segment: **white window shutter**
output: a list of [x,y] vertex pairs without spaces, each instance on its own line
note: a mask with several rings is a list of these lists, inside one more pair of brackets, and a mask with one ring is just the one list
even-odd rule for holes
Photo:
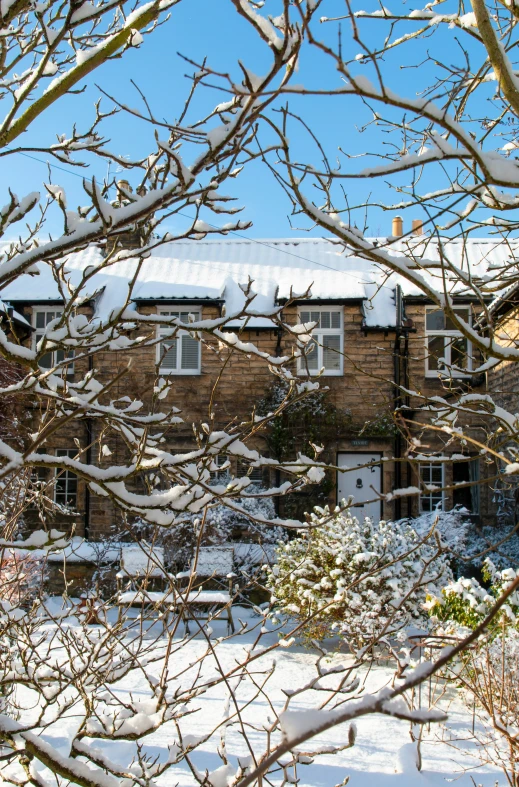
[[199,361],[200,357],[200,343],[188,334],[186,334],[181,337],[181,370],[198,370],[200,365]]
[[318,348],[317,344],[314,340],[311,344],[312,349],[306,355],[301,362],[302,369],[308,368],[309,370],[316,371],[318,370]]
[[341,366],[340,359],[341,361],[340,351],[341,339],[340,335],[322,335],[323,357],[323,365],[327,370],[336,371],[340,370]]
[[160,368],[166,370],[173,370],[177,369],[177,338],[172,340],[166,340],[161,342],[160,349],[161,356],[160,357]]

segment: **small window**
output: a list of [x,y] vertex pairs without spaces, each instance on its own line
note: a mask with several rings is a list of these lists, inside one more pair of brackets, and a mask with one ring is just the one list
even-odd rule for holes
[[[60,318],[63,313],[63,309],[57,308],[44,308],[42,309],[33,309],[32,318],[32,324],[35,329],[32,339],[33,345],[33,350],[37,351],[37,345],[44,337],[48,326],[52,321]],[[51,369],[60,364],[67,358],[73,358],[73,351],[66,352],[62,350],[54,350],[44,354],[39,361],[39,367],[42,369]],[[66,372],[67,376],[71,376],[74,372],[73,363],[69,363],[66,368]]]
[[[157,346],[157,362],[161,374],[190,375],[201,374],[201,343],[187,331],[179,330],[173,338],[167,338],[167,334],[172,332],[170,328],[160,327],[157,335],[162,339]],[[190,316],[196,320],[201,319],[200,311],[160,311],[160,314],[177,318],[182,322],[187,324],[191,321]]]
[[[66,468],[62,470],[56,469],[56,475],[54,491],[54,499],[56,503],[64,507],[73,510],[77,510],[78,490],[77,486],[78,480],[77,474]],[[56,457],[66,457],[75,458],[78,453],[77,449],[56,449]]]
[[[444,311],[436,307],[428,307],[426,311],[425,320],[426,335],[425,339],[426,347],[426,376],[433,377],[441,376],[462,377],[473,369],[473,355],[471,342],[458,331],[454,324]],[[468,307],[454,308],[454,314],[471,325],[471,315]]]
[[432,463],[420,463],[419,469],[421,485],[420,502],[420,508],[421,512],[432,512],[444,509],[444,494],[443,490],[444,484],[444,467],[443,463]]
[[299,319],[301,323],[318,323],[312,332],[313,340],[310,345],[307,354],[298,360],[298,370],[300,374],[309,373],[319,373],[324,366],[324,375],[343,375],[343,312],[342,308],[318,310],[303,309],[299,310]]

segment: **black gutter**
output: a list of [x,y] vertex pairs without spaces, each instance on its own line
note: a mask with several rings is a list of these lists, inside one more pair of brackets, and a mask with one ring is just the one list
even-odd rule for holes
[[158,303],[165,305],[177,305],[181,306],[192,305],[211,305],[222,306],[225,304],[225,300],[221,298],[211,298],[207,297],[195,298],[181,297],[174,298],[162,297],[157,297],[141,298],[137,297],[131,299],[133,303],[140,304],[146,304],[153,305]]
[[286,304],[290,301],[291,305],[301,306],[308,305],[345,305],[349,304],[356,305],[363,303],[366,299],[365,297],[358,297],[350,298],[346,297],[338,298],[318,298],[314,299],[310,298],[281,298],[275,297],[275,305],[280,305],[282,306]]
[[[454,307],[455,305],[464,305],[477,304],[483,301],[485,303],[491,303],[493,299],[493,296],[485,296],[481,297],[470,295],[462,295],[464,294],[456,295],[455,294],[451,296]],[[405,303],[416,304],[435,305],[435,302],[427,296],[423,295],[408,295],[404,297]]]

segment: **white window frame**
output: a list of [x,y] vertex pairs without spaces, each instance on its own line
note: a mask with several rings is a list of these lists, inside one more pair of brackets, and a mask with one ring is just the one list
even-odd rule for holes
[[338,313],[340,317],[340,324],[339,328],[325,328],[317,327],[312,330],[312,336],[315,337],[315,343],[317,347],[317,369],[313,370],[307,369],[307,363],[304,356],[298,359],[298,375],[318,375],[324,366],[323,359],[324,350],[322,344],[321,337],[333,335],[334,336],[339,335],[340,341],[340,345],[338,353],[339,359],[339,369],[335,370],[325,368],[323,372],[323,376],[343,376],[344,328],[344,311],[343,307],[329,306],[322,305],[316,306],[309,304],[310,305],[298,307],[298,322],[302,322],[301,316],[303,312],[315,312],[319,313],[323,312]]
[[[201,374],[201,343],[198,341],[198,369],[181,369],[181,356],[182,336],[191,335],[189,331],[178,330],[174,336],[170,336],[171,328],[164,326],[159,326],[157,330],[157,336],[160,340],[156,346],[156,361],[161,375],[197,376]],[[163,356],[162,343],[162,339],[166,340],[171,339],[177,339],[177,368],[173,369],[161,367],[160,364]],[[159,308],[157,313],[161,315],[168,316],[179,315],[185,313],[192,315],[196,321],[201,319],[201,309],[197,307],[198,308],[180,307]]]
[[[445,484],[445,462],[436,462],[431,460],[430,462],[419,462],[420,493],[419,502],[420,513],[434,513],[434,511],[445,511],[445,494],[444,490]],[[441,469],[441,480],[439,483],[439,487],[435,484],[438,490],[424,491],[423,470],[427,468],[430,470],[434,467]],[[441,494],[441,504],[438,508],[438,499],[434,507],[424,508],[423,503],[425,499],[429,500],[431,504],[433,498],[438,498]],[[432,481],[427,483],[432,486]]]
[[[465,378],[469,376],[469,372],[473,370],[473,349],[472,342],[459,331],[455,330],[436,330],[427,328],[427,315],[432,312],[443,311],[434,306],[427,306],[425,312],[425,376],[429,378],[447,377],[456,378]],[[451,361],[452,339],[461,338],[467,342],[467,361],[466,372],[451,369]],[[429,339],[433,337],[444,338],[444,353],[445,365],[439,369],[429,369],[429,362],[431,354],[429,350]],[[471,326],[471,311],[469,306],[462,306],[455,305],[453,308],[457,311],[462,311],[466,313],[466,321]]]
[[[32,310],[31,323],[34,330],[32,338],[32,349],[36,352],[38,343],[43,336],[47,326],[42,329],[37,327],[37,315],[41,313],[47,314],[52,313],[56,316],[52,319],[62,316],[64,309],[62,306],[39,306],[33,305]],[[57,352],[67,352],[57,349],[47,351],[51,358],[51,365],[48,367],[39,367],[44,370],[49,370],[53,368],[57,365]],[[74,372],[74,363],[71,362],[65,367],[67,376],[73,376]],[[71,349],[69,353],[72,358],[73,354]]]
[[[54,491],[53,499],[55,503],[64,507],[68,508],[72,511],[77,511],[78,501],[78,482],[79,478],[75,472],[66,466],[64,469],[55,468]],[[65,498],[68,499],[68,488],[72,478],[75,479],[75,503],[70,505],[67,503],[64,504],[57,499],[57,484],[58,480],[65,485]],[[56,449],[56,457],[65,456],[71,458],[75,458],[78,453],[78,448],[70,448],[68,449]]]
[[[210,470],[210,478],[212,482],[216,481],[220,482],[228,478],[231,472],[231,466],[228,455],[223,454],[219,454],[212,457],[212,465],[219,469]],[[224,467],[225,465],[225,469],[220,469]]]

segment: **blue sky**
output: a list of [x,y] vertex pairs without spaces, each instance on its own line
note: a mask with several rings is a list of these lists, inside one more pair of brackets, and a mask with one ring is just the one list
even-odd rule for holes
[[[239,58],[256,74],[265,73],[270,55],[268,49],[237,14],[228,0],[184,0],[171,11],[171,18],[148,38],[140,48],[126,53],[123,59],[112,61],[94,74],[82,95],[68,96],[36,123],[26,141],[53,143],[56,133],[69,133],[73,122],[83,129],[93,117],[92,107],[100,94],[95,82],[131,106],[138,106],[139,100],[130,80],[134,79],[146,95],[157,114],[171,120],[177,117],[190,84],[184,75],[194,70],[177,56],[178,51],[200,60],[205,56],[216,69],[232,71],[238,81],[240,73],[236,65]],[[369,150],[379,150],[391,140],[374,125],[361,135],[356,129],[370,118],[370,112],[355,98],[347,97],[339,99],[296,97],[291,100],[291,107],[302,112],[333,157],[339,145],[353,155]],[[245,233],[253,237],[275,237],[300,234],[291,228],[287,216],[291,209],[290,203],[267,169],[259,162],[247,167],[237,180],[227,183],[223,192],[233,194],[244,208],[242,218],[253,221],[253,228]],[[154,147],[150,128],[126,116],[120,115],[106,124],[105,130],[112,140],[111,147],[121,155],[141,155]],[[43,181],[48,181],[46,165],[17,154],[9,160],[9,172],[3,169],[3,189],[9,182],[15,184],[15,191],[20,195],[30,190],[41,190]],[[404,51],[399,49],[385,59],[391,87],[401,93],[413,96],[417,94],[417,70],[401,69],[418,56],[425,43],[420,42],[408,53],[406,63],[400,61]],[[85,203],[80,175],[95,176],[101,179],[106,175],[106,164],[97,160],[94,167],[82,170],[52,165],[52,180],[66,188],[70,208]],[[308,86],[339,85],[338,74],[318,53],[307,50],[295,80]],[[391,196],[386,184],[353,180],[347,183],[348,199],[352,204],[362,202],[375,187],[377,199]],[[374,208],[367,219],[371,235],[388,235],[393,214]],[[199,96],[191,114],[191,121],[224,98],[219,93],[207,91]],[[314,152],[306,136],[298,131],[292,141],[301,158],[313,158]],[[318,13],[332,16],[345,8],[340,0],[327,0]],[[321,25],[318,30],[325,37],[336,37],[337,25]],[[55,234],[61,229],[58,215],[51,217],[47,230]],[[379,5],[373,0],[358,3],[358,7],[374,10]],[[367,28],[369,42],[375,41],[376,30]],[[349,40],[343,25],[344,39],[347,46],[357,46]],[[276,11],[275,3],[268,1],[265,9]],[[410,214],[404,217],[407,224],[416,214]],[[299,226],[309,226],[301,218]],[[111,102],[104,100],[105,110]],[[44,160],[44,154],[33,154]],[[430,188],[436,186],[431,178]],[[411,9],[404,3],[407,12]]]

